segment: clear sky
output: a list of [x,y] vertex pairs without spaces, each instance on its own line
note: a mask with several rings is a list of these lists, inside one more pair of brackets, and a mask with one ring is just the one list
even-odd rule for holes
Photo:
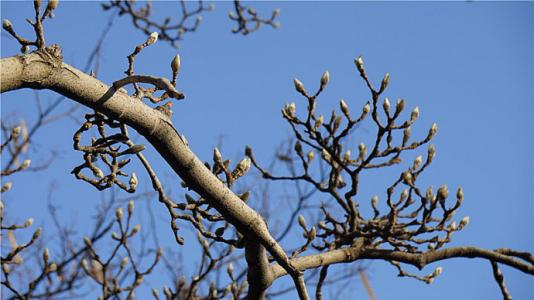
[[[453,190],[462,185],[465,195],[464,204],[456,217],[470,216],[471,222],[465,230],[455,235],[451,246],[472,245],[491,249],[505,247],[534,252],[533,130],[534,100],[534,2],[488,2],[468,1],[464,2],[258,2],[251,5],[267,15],[275,8],[281,8],[280,29],[264,28],[246,37],[230,33],[233,26],[226,14],[232,7],[230,2],[216,2],[216,11],[205,13],[198,32],[186,35],[178,50],[163,42],[147,48],[137,59],[136,70],[142,73],[170,77],[169,62],[178,51],[183,61],[177,87],[186,94],[186,101],[174,104],[174,124],[188,139],[191,147],[201,159],[210,160],[213,147],[223,138],[223,154],[238,160],[246,144],[252,146],[261,161],[268,162],[278,144],[290,136],[290,130],[279,114],[283,104],[294,101],[302,111],[306,104],[293,89],[293,78],[297,77],[310,89],[315,89],[324,70],[330,70],[330,84],[319,100],[319,107],[327,114],[343,98],[357,111],[370,98],[353,64],[353,59],[362,54],[372,80],[378,84],[385,72],[391,73],[390,87],[386,95],[391,99],[406,98],[408,111],[418,105],[422,114],[412,134],[423,136],[434,121],[440,126],[436,138],[437,157],[419,184],[438,186],[445,183]],[[46,214],[46,199],[51,182],[57,184],[53,194],[56,203],[62,207],[65,220],[76,225],[80,234],[90,224],[101,195],[91,187],[75,179],[69,172],[82,161],[80,154],[72,152],[72,135],[80,123],[69,119],[48,126],[38,133],[29,155],[35,164],[46,159],[54,149],[58,157],[46,171],[13,175],[14,188],[5,197],[9,218],[20,221],[32,215],[38,224],[50,224],[51,220]],[[397,278],[395,269],[385,262],[370,263],[368,274],[379,299],[502,299],[492,275],[489,263],[481,260],[457,259],[432,265],[421,273],[427,274],[440,264],[444,273],[431,285],[405,278]],[[45,23],[47,42],[61,44],[65,62],[82,69],[89,53],[109,18],[109,13],[103,13],[98,2],[67,2],[61,1],[53,20]],[[145,37],[132,27],[128,17],[117,18],[104,44],[98,78],[109,84],[122,77],[127,65],[126,57]],[[2,118],[24,117],[30,120],[35,114],[33,90],[2,94]],[[2,18],[8,18],[18,32],[28,35],[30,31],[24,19],[32,15],[32,3],[1,1]],[[534,299],[534,277],[503,267],[507,285],[515,299]],[[384,184],[402,169],[397,168],[389,173],[371,172],[364,179],[363,194],[385,196]],[[172,172],[153,155],[153,160],[175,197],[183,195]],[[366,294],[358,278],[353,278],[345,294],[350,299],[365,299]],[[2,33],[2,57],[16,55],[19,48],[13,40]],[[178,10],[177,3],[166,2],[155,5],[157,15],[169,15]],[[374,128],[368,123],[350,139],[356,144],[369,138]],[[38,92],[42,101],[51,101],[58,96],[47,92]],[[162,239],[171,239],[169,228],[161,227]],[[141,176],[141,186],[149,189],[148,179]],[[405,161],[409,163],[419,154],[409,153]],[[166,216],[159,205],[152,205],[159,215]],[[66,100],[62,107],[66,109],[71,103]]]

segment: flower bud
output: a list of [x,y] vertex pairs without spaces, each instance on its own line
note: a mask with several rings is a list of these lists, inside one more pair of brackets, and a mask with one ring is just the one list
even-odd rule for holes
[[127,256],[126,256],[121,260],[120,267],[122,269],[127,265],[129,260]]
[[134,208],[134,201],[132,200],[131,199],[128,203],[127,211],[129,215],[132,215]]
[[437,131],[437,124],[435,123],[434,122],[429,131],[428,138],[430,139],[434,137]]
[[369,113],[370,109],[370,104],[368,101],[364,106],[362,110],[363,114],[365,115]]
[[307,158],[309,164],[312,160],[313,160],[315,156],[315,152],[312,150],[310,150],[307,154]]
[[458,200],[458,201],[462,201],[464,197],[463,191],[462,187],[458,187],[457,193],[456,196]]
[[218,148],[214,148],[213,159],[214,162],[217,163],[222,163],[222,156]]
[[313,225],[312,227],[308,233],[307,237],[309,241],[313,241],[315,239],[316,235],[316,229]]
[[177,74],[179,71],[181,65],[180,56],[178,53],[173,59],[171,63],[171,67],[173,74]]
[[327,83],[328,85],[329,79],[329,72],[327,71],[325,71],[322,76],[321,79],[320,83],[321,87],[322,88],[326,87]]
[[364,143],[360,143],[358,147],[359,149],[359,155],[358,159],[359,161],[363,161],[365,158],[367,154],[367,149],[365,144]]
[[430,146],[429,144],[428,153],[428,160],[430,161],[434,158],[435,154],[435,147],[432,143]]
[[389,113],[390,111],[390,103],[388,98],[385,98],[383,104],[383,108],[386,113]]
[[31,163],[31,160],[24,160],[21,166],[20,167],[21,170],[25,169],[29,167]]
[[398,99],[396,103],[396,112],[399,113],[403,111],[405,107],[405,100],[403,99]]
[[403,145],[405,145],[409,139],[411,135],[411,127],[408,127],[404,129],[403,134]]
[[123,211],[121,207],[119,207],[118,209],[117,207],[116,214],[116,218],[119,222],[122,219],[123,215]]
[[363,59],[360,55],[354,62],[356,66],[360,73],[364,73],[364,68],[363,63],[364,65]]
[[414,160],[412,169],[415,170],[419,168],[422,163],[423,158],[422,157],[420,154],[415,160]]
[[233,277],[233,272],[234,270],[232,262],[229,262],[227,266],[227,272],[229,276],[229,277],[233,279],[234,275]]
[[419,115],[419,108],[417,107],[415,107],[411,114],[410,122],[414,122],[418,119]]
[[389,83],[390,77],[389,73],[386,73],[381,83],[380,91],[384,91],[387,87]]
[[298,218],[298,222],[300,226],[304,229],[306,229],[307,228],[305,218],[301,215],[299,215]]
[[306,93],[303,83],[299,80],[295,78],[294,81],[295,89],[300,93],[304,95],[306,94]]
[[134,171],[131,175],[131,177],[129,181],[130,186],[134,189],[135,189],[138,183],[138,179],[135,172]]
[[136,224],[138,225],[135,225],[131,232],[131,234],[132,236],[140,231],[141,227],[141,224]]
[[84,237],[83,239],[86,246],[88,247],[92,247],[92,242],[88,237]]
[[468,225],[470,220],[469,216],[465,216],[460,222],[459,227],[460,229]]
[[57,264],[55,263],[51,263],[48,268],[48,272],[56,272],[57,270]]
[[49,259],[49,252],[48,248],[45,248],[44,252],[43,250],[43,259],[45,263],[47,263]]
[[12,185],[12,182],[6,182],[6,183],[2,185],[1,190],[2,193],[6,192],[11,189]]
[[344,115],[348,117],[347,118],[349,117],[349,112],[350,114],[348,106],[344,100],[342,98],[340,101],[340,108]]
[[442,272],[442,267],[437,267],[434,272],[433,275],[435,276],[439,276]]
[[156,32],[152,32],[149,36],[146,41],[147,46],[154,44],[158,39],[158,33]]
[[8,31],[12,31],[13,29],[12,24],[8,19],[4,19],[3,21],[3,25],[2,26],[4,30]]
[[402,179],[404,183],[409,185],[413,185],[413,177],[411,173],[412,172],[407,171],[402,173]]
[[47,10],[53,10],[57,8],[59,0],[50,0],[48,1]]
[[34,220],[33,218],[28,218],[25,222],[23,226],[25,228],[29,227],[33,224]]
[[153,295],[155,299],[159,299],[159,292],[156,288],[152,288],[152,295]]
[[447,185],[442,185],[438,190],[437,194],[438,198],[442,199],[446,199],[448,196],[448,190]]
[[344,159],[343,157],[344,162],[348,162],[350,161],[351,151],[350,149],[346,151],[344,155]]
[[450,222],[449,228],[451,231],[455,231],[457,228],[456,222],[454,220],[451,224]]
[[376,206],[378,203],[378,196],[374,195],[371,200],[371,203],[373,207],[377,207]]
[[324,116],[322,115],[320,115],[315,121],[314,125],[314,129],[318,129],[323,124],[324,120]]

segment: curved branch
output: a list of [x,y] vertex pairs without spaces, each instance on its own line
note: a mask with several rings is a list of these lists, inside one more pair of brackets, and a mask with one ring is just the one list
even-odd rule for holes
[[[301,271],[305,270],[338,263],[351,262],[363,259],[368,259],[392,261],[400,262],[412,265],[420,269],[431,263],[442,260],[454,258],[481,258],[486,259],[492,262],[504,264],[528,274],[534,275],[534,264],[521,261],[498,251],[486,250],[481,248],[468,246],[464,247],[457,247],[421,253],[410,253],[392,250],[372,249],[363,249],[357,246],[333,250],[323,253],[305,256],[297,258],[291,260],[292,265]],[[283,268],[277,265],[272,266],[275,279],[287,274]]]
[[2,93],[25,88],[52,90],[86,106],[94,109],[112,118],[119,120],[132,127],[147,139],[172,168],[187,184],[192,189],[204,198],[244,235],[257,241],[272,255],[279,265],[292,275],[296,283],[300,273],[291,264],[283,249],[271,235],[265,222],[259,214],[252,209],[206,168],[202,161],[191,151],[178,132],[162,113],[123,93],[119,92],[115,89],[63,62],[60,46],[54,45],[26,55],[4,58],[0,59],[0,64],[2,80],[0,88]]

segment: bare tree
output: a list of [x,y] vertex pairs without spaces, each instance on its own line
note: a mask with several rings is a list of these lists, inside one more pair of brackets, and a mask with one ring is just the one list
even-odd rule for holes
[[[129,193],[136,193],[139,179],[130,166],[135,159],[149,177],[162,209],[168,213],[168,224],[178,248],[185,242],[178,226],[184,221],[196,231],[201,263],[192,278],[182,277],[177,269],[172,285],[153,289],[153,298],[180,299],[261,299],[282,294],[290,290],[269,291],[274,281],[288,274],[300,299],[309,299],[310,284],[315,286],[315,298],[323,299],[323,286],[361,270],[349,269],[344,273],[331,274],[328,269],[335,264],[353,265],[361,260],[381,260],[390,263],[398,270],[398,274],[430,283],[443,271],[437,266],[429,275],[411,274],[404,266],[411,265],[421,269],[434,262],[458,258],[475,258],[487,260],[504,299],[512,299],[499,266],[504,265],[534,276],[534,255],[507,248],[489,250],[471,246],[448,247],[452,235],[468,226],[469,217],[455,218],[464,199],[463,190],[459,187],[451,198],[446,184],[436,190],[421,188],[417,181],[434,159],[436,149],[430,142],[437,132],[437,124],[432,125],[425,137],[412,138],[411,130],[420,115],[417,106],[405,117],[406,102],[401,99],[394,104],[382,96],[389,84],[389,73],[377,85],[370,81],[362,57],[355,58],[354,63],[370,94],[371,101],[355,108],[344,101],[326,117],[317,111],[317,100],[329,84],[329,72],[322,74],[316,89],[307,89],[301,81],[294,79],[295,90],[304,98],[306,108],[298,111],[295,103],[287,104],[281,111],[293,132],[291,147],[281,147],[276,160],[287,167],[289,174],[273,174],[272,167],[264,167],[248,146],[245,150],[245,156],[235,165],[215,147],[212,162],[203,162],[190,149],[186,138],[174,126],[172,120],[172,103],[185,98],[185,94],[175,88],[181,62],[178,55],[170,59],[172,79],[135,73],[134,66],[136,58],[161,37],[174,44],[187,31],[194,31],[199,21],[191,27],[184,27],[187,19],[205,10],[201,1],[197,10],[188,11],[182,0],[183,18],[177,25],[157,24],[149,19],[150,5],[135,11],[130,1],[113,1],[103,7],[130,15],[135,26],[147,33],[148,38],[133,49],[127,60],[126,76],[109,86],[87,73],[64,63],[60,45],[46,45],[43,24],[58,6],[58,0],[49,2],[43,11],[40,1],[34,1],[34,19],[28,21],[35,31],[35,41],[19,36],[8,19],[3,21],[3,29],[19,42],[22,54],[1,59],[1,93],[27,88],[51,90],[94,111],[85,115],[73,138],[73,148],[82,153],[82,161],[71,173],[101,191],[115,187]],[[2,284],[14,299],[49,298],[59,295],[84,295],[79,290],[86,278],[100,286],[100,299],[133,298],[136,290],[162,261],[171,270],[176,267],[160,248],[145,247],[143,240],[137,241],[142,225],[132,223],[135,203],[112,202],[98,214],[95,228],[83,241],[64,246],[65,252],[57,261],[51,261],[49,250],[41,248],[33,252],[40,270],[13,283],[13,270],[24,265],[20,254],[37,245],[41,230],[35,230],[27,242],[19,245],[12,232],[29,228],[33,222],[31,218],[22,225],[5,225],[2,207],[2,238],[7,234],[11,244],[2,254]],[[288,181],[295,185],[298,204],[286,226],[277,235],[268,226],[263,216],[246,202],[254,191],[247,188],[243,178],[253,166],[267,181]],[[360,176],[370,169],[386,168],[401,163],[402,153],[424,148],[427,154],[417,157],[386,189],[387,198],[380,203],[378,196],[365,200],[359,196]],[[142,135],[182,180],[182,186],[189,191],[182,202],[171,197],[143,152],[147,146],[133,141],[130,135],[131,128]],[[28,140],[21,137],[22,127],[3,125],[4,133],[2,152],[6,151],[13,162],[2,168],[2,178],[29,169],[31,161],[18,158]],[[276,10],[269,19],[261,19],[253,9],[245,9],[239,1],[234,1],[236,13],[229,16],[239,24],[233,32],[247,34],[264,24],[275,26]],[[347,150],[346,138],[365,121],[376,127],[374,143],[359,144],[357,154]],[[279,242],[296,223],[304,238],[295,249],[284,249]],[[360,206],[364,201],[370,202],[373,212],[370,217],[361,212]],[[310,204],[311,195],[319,192],[327,202]],[[96,246],[101,239],[110,239],[111,250]],[[311,222],[300,213],[313,210],[317,218]],[[106,222],[111,207],[117,207],[111,221]],[[1,192],[7,192],[12,184],[4,183]],[[152,107],[145,103],[144,98],[158,106]],[[177,35],[170,35],[169,30],[178,30]],[[58,227],[68,238],[68,230]]]

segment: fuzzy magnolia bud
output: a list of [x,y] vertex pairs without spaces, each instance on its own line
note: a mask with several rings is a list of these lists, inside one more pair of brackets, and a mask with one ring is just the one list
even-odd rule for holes
[[34,220],[33,218],[28,218],[25,222],[23,226],[25,228],[29,227],[33,224]]
[[295,78],[294,81],[295,89],[300,93],[304,95],[306,94],[306,93],[303,83],[299,80]]
[[48,11],[48,9],[52,10],[57,8],[59,0],[49,0],[48,2],[47,9]]
[[364,106],[362,110],[362,113],[365,115],[369,113],[370,111],[370,104],[368,101]]
[[415,170],[419,168],[422,163],[423,158],[422,157],[420,154],[414,161],[412,169]]
[[12,182],[9,182],[5,183],[3,186],[2,184],[1,191],[2,193],[6,192],[11,189],[12,185]]
[[138,225],[135,225],[131,232],[131,235],[133,235],[139,232],[141,228],[141,224],[136,224]]
[[156,288],[152,288],[152,295],[155,297],[153,298],[159,299],[159,292]]
[[457,191],[457,194],[456,194],[458,201],[462,201],[464,197],[463,190],[460,186]]
[[437,267],[433,273],[434,278],[435,276],[439,276],[442,272],[442,267]]
[[383,108],[386,113],[389,113],[390,111],[390,106],[391,106],[388,98],[385,98],[383,104]]
[[248,157],[246,157],[239,162],[235,169],[232,173],[232,176],[235,178],[241,177],[242,176],[250,169],[251,161]]
[[179,71],[181,64],[180,60],[180,56],[178,53],[173,59],[171,63],[171,67],[173,74],[177,74]]
[[432,144],[431,144],[428,149],[428,160],[432,160],[434,158],[435,154],[435,146]]
[[378,196],[374,195],[371,200],[371,203],[373,207],[377,207],[376,206],[378,202]]
[[364,143],[360,143],[358,147],[359,149],[359,155],[358,159],[359,161],[363,161],[365,158],[367,154],[367,149],[365,144]]
[[127,211],[129,215],[132,215],[134,208],[134,204],[133,200],[130,200],[128,203]]
[[129,260],[127,256],[126,256],[121,260],[120,267],[122,269],[128,264]]
[[328,84],[329,80],[329,72],[327,71],[325,71],[322,76],[321,78],[320,85],[321,83],[321,88],[327,87],[325,86]]
[[442,185],[438,190],[437,194],[440,199],[446,199],[448,195],[448,189],[447,185]]
[[354,62],[356,66],[360,73],[364,73],[364,68],[363,64],[364,65],[363,59],[361,56],[357,58]]
[[229,276],[229,277],[233,279],[234,275],[233,277],[233,272],[234,270],[232,262],[228,263],[227,269],[227,272]]
[[430,129],[428,134],[428,138],[430,139],[434,137],[437,132],[438,127],[436,123],[433,123],[433,124]]
[[449,229],[452,231],[455,231],[457,228],[456,222],[454,221],[449,225]]
[[307,155],[308,163],[312,161],[313,160],[315,156],[315,152],[311,150],[307,153]]
[[320,115],[315,121],[314,125],[314,129],[318,129],[323,124],[324,120],[324,116],[322,115]]
[[84,237],[84,239],[83,239],[86,246],[88,247],[92,247],[92,242],[88,237]]
[[345,152],[343,160],[346,162],[349,162],[350,161],[351,151],[350,149]]
[[348,106],[344,100],[342,98],[340,101],[340,108],[344,115],[348,117],[349,117],[349,110]]
[[133,172],[129,181],[130,186],[135,189],[138,183],[138,179],[135,172]]
[[7,31],[11,31],[13,30],[12,25],[12,24],[8,19],[4,19],[3,22],[3,26],[2,24],[3,29],[5,29]]
[[45,263],[47,263],[49,259],[49,252],[48,248],[45,248],[44,252],[43,250],[43,259]]
[[386,89],[389,84],[390,77],[389,73],[386,73],[381,83],[380,91],[384,91]]
[[419,115],[419,108],[417,107],[415,107],[411,114],[410,122],[414,122],[418,119]]
[[31,160],[24,160],[20,167],[21,170],[25,169],[29,167],[31,163]]
[[158,39],[158,35],[159,36],[157,32],[152,32],[149,36],[146,41],[147,46],[154,44]]
[[117,208],[116,212],[116,216],[117,220],[121,221],[120,220],[122,219],[123,215],[123,210],[120,206],[119,208]]
[[411,135],[411,127],[408,127],[404,129],[403,134],[403,145],[405,145],[408,141]]
[[402,179],[404,183],[409,185],[413,185],[413,178],[412,174],[408,171],[402,173]]
[[405,100],[403,99],[398,99],[396,103],[396,109],[397,113],[399,113],[403,111],[405,106]]
[[470,220],[469,216],[465,216],[460,222],[460,223],[459,227],[462,228],[468,225]]
[[222,163],[222,156],[218,148],[214,148],[213,159],[214,162],[217,163]]
[[306,229],[307,225],[306,224],[305,218],[301,215],[299,215],[298,218],[298,222],[300,226],[304,229]]
[[296,106],[294,102],[291,103],[285,106],[285,113],[290,117],[294,117],[296,110]]
[[313,241],[315,239],[316,235],[316,229],[313,225],[312,227],[308,233],[308,236],[307,237],[309,241]]

